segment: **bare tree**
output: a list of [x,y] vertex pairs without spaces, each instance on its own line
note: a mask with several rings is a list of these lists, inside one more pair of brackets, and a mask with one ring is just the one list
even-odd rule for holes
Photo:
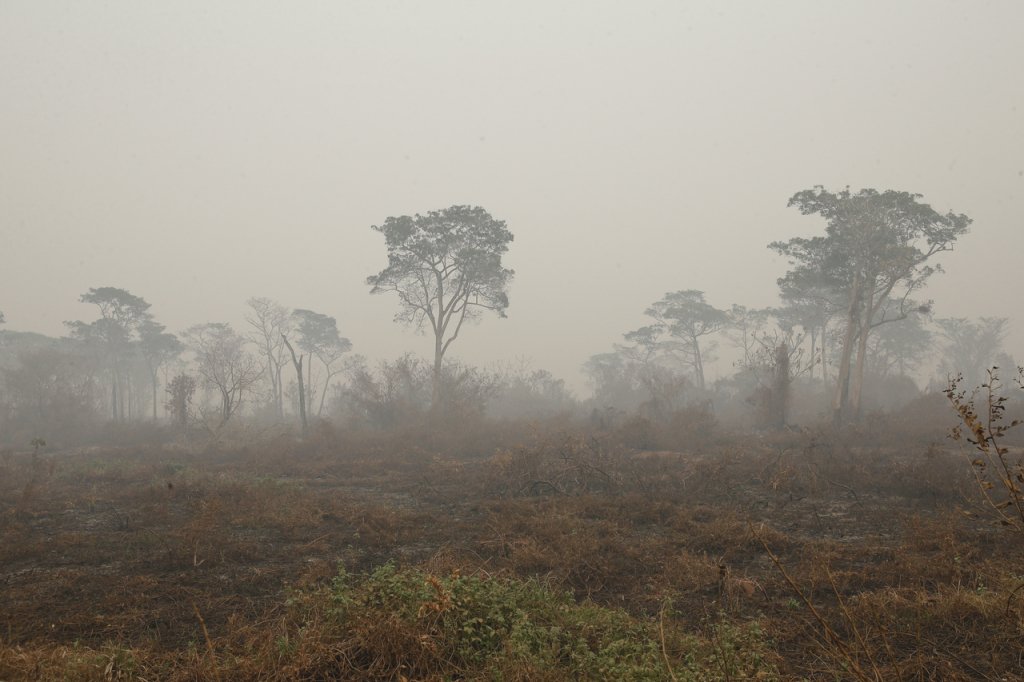
[[282,370],[287,361],[282,340],[284,335],[290,333],[290,311],[284,306],[267,297],[249,298],[247,304],[251,311],[244,318],[252,329],[248,337],[256,346],[266,365],[266,375],[269,380],[275,413],[279,419],[284,415]]
[[220,427],[227,423],[242,405],[246,394],[263,373],[263,367],[246,349],[246,339],[238,334],[227,323],[208,323],[190,327],[184,334],[188,346],[194,351],[198,370],[206,386],[217,391],[220,399]]
[[294,348],[285,335],[282,334],[282,341],[289,351],[297,377],[298,388],[299,410],[303,433],[308,430],[307,402],[306,389],[304,384],[303,369],[304,355],[296,355]]

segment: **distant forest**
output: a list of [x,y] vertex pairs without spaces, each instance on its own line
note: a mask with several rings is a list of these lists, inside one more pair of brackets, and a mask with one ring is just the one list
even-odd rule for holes
[[[514,361],[486,368],[463,365],[451,353],[465,324],[509,313],[514,272],[501,261],[515,238],[507,226],[478,206],[455,206],[421,215],[392,217],[371,228],[384,236],[388,266],[366,279],[371,292],[398,303],[395,322],[423,331],[433,346],[426,357],[413,353],[371,364],[345,336],[344,320],[258,296],[244,302],[244,328],[213,320],[171,333],[159,320],[141,293],[102,285],[82,293],[79,301],[95,306],[92,318],[66,322],[67,334],[60,339],[11,329],[0,330],[0,442],[19,447],[38,437],[65,445],[93,442],[114,430],[145,425],[170,438],[215,438],[232,430],[276,425],[304,430],[323,420],[350,429],[384,430],[426,424],[450,426],[474,419],[506,420],[572,418],[607,427],[638,418],[656,428],[696,409],[735,424],[768,429],[824,421],[840,425],[874,410],[892,410],[944,389],[955,375],[971,386],[983,383],[989,366],[1017,367],[1003,347],[1010,320],[1004,317],[956,318],[941,316],[941,303],[925,298],[925,285],[941,271],[938,259],[969,231],[968,216],[938,213],[913,193],[889,191],[811,188],[793,195],[789,206],[823,221],[821,235],[771,243],[768,249],[788,259],[789,270],[777,280],[779,307],[713,306],[706,291],[692,287],[669,292],[643,309],[648,322],[581,363],[593,393],[580,398],[551,372]],[[711,382],[708,370],[721,353],[734,359],[730,371]]]

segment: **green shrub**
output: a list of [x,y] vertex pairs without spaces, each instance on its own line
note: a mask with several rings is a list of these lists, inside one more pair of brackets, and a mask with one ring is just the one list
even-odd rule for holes
[[[766,646],[757,628],[720,628],[713,644],[669,628],[664,652],[657,622],[636,619],[623,611],[589,603],[577,604],[569,593],[555,591],[536,580],[518,580],[454,574],[442,578],[414,569],[399,569],[389,562],[359,581],[342,572],[330,587],[331,614],[341,629],[339,634],[357,640],[362,649],[352,660],[376,663],[388,661],[409,677],[453,676],[474,679],[579,679],[602,680],[728,679],[762,672],[762,679],[773,677],[774,669],[765,662]],[[398,649],[416,643],[417,650]]]

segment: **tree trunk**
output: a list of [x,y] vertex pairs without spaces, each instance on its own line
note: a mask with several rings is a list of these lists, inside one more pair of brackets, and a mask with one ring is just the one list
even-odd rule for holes
[[860,326],[856,362],[851,388],[850,405],[850,412],[855,420],[859,420],[861,416],[861,401],[865,370],[868,338],[872,323],[874,301],[873,296],[874,291],[873,286],[869,291],[867,303],[859,320]]
[[232,409],[230,393],[222,388],[220,389],[222,396],[222,417],[218,428],[223,427],[230,418]]
[[703,391],[705,388],[705,378],[701,352],[698,339],[694,336],[692,339],[695,360],[694,364],[698,387]]
[[325,402],[326,394],[329,388],[330,381],[333,376],[328,366],[326,370],[325,382],[322,388],[319,403],[317,414],[318,418],[322,416],[322,412]]
[[827,367],[827,322],[821,326],[820,344],[821,364],[821,371],[822,385],[824,393],[827,396],[829,388],[828,382],[829,378]]
[[305,403],[307,410],[307,416],[313,405],[313,390],[312,373],[313,357],[311,353],[310,355],[303,356],[308,359],[306,371],[307,371],[307,376],[305,386],[306,394]]
[[297,374],[300,413],[303,435],[308,431],[308,423],[306,411],[305,386],[303,376],[302,365],[304,357],[300,356],[297,357],[291,345],[286,336],[281,335],[291,355],[294,367]]
[[282,364],[275,361],[273,375],[275,377],[274,396],[275,408],[278,419],[283,419],[284,415],[283,405]]
[[442,374],[443,352],[442,338],[441,334],[435,334],[435,352],[433,370],[432,402],[431,409],[438,412],[441,408],[441,384]]
[[816,337],[817,331],[815,328],[811,328],[809,332],[810,350],[810,362],[808,379],[813,385],[814,377],[814,369],[816,361]]
[[790,396],[790,386],[791,382],[790,361],[788,345],[783,343],[775,348],[775,375],[772,390],[773,413],[772,418],[775,428],[780,430],[785,428],[787,421]]
[[267,356],[267,365],[271,386],[271,393],[273,405],[273,410],[276,417],[280,418],[279,410],[278,389],[279,373],[272,355],[268,351]]
[[435,415],[440,415],[442,394],[441,383],[443,356],[445,350],[443,339],[447,324],[445,316],[445,282],[441,272],[435,270],[435,274],[437,289],[436,297],[437,307],[436,319],[434,321],[435,347],[431,409]]
[[839,372],[832,404],[833,416],[833,425],[837,428],[842,424],[847,405],[847,394],[849,383],[851,361],[855,334],[860,324],[860,315],[862,292],[859,272],[854,279],[841,353]]

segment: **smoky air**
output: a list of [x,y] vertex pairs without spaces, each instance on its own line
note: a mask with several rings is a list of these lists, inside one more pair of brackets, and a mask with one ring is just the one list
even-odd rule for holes
[[641,2],[413,2],[149,4],[7,1],[0,14],[0,680],[560,680],[1019,679],[1024,601],[1024,381],[1018,266],[1024,247],[1024,50],[1019,3]]

